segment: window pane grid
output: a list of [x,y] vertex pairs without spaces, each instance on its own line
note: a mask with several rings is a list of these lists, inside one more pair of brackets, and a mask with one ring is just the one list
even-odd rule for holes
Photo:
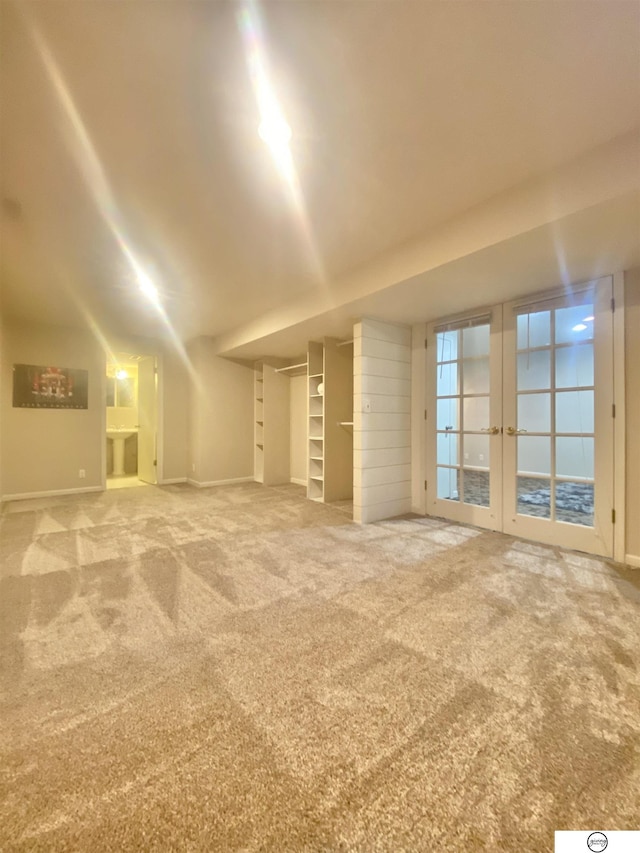
[[[438,482],[438,498],[488,505],[488,491],[489,469],[488,449],[481,440],[489,436],[481,430],[489,425],[484,423],[488,414],[484,410],[487,404],[474,401],[489,400],[489,354],[490,342],[489,323],[486,318],[482,323],[475,322],[468,330],[464,324],[457,329],[436,330],[436,395],[438,410],[436,422]],[[465,484],[465,469],[469,472],[467,488]],[[470,439],[465,448],[465,436]]]
[[[593,526],[593,505],[594,483],[592,466],[594,449],[593,412],[593,349],[594,327],[591,323],[585,324],[578,314],[593,313],[592,306],[588,305],[571,311],[564,307],[549,311],[548,324],[549,345],[518,347],[518,383],[527,386],[516,392],[518,398],[539,394],[540,407],[532,401],[535,410],[517,405],[518,414],[532,422],[539,421],[547,404],[545,393],[549,396],[550,431],[526,431],[526,437],[548,439],[548,461],[542,454],[541,471],[546,469],[547,461],[549,473],[522,471],[520,457],[525,447],[518,440],[518,512],[551,520]],[[534,370],[543,371],[532,378],[521,372],[530,368],[521,361],[522,354],[549,352],[550,382],[545,377],[544,362],[534,362]],[[584,422],[589,431],[562,431],[559,426],[578,427]],[[579,341],[565,340],[569,330],[583,335]],[[592,381],[589,385],[567,384],[567,380],[578,381],[582,378]],[[529,455],[536,447],[528,445],[527,462],[531,465],[534,458]],[[562,311],[563,326],[559,327],[556,311]],[[558,404],[561,403],[562,423],[558,423]],[[535,482],[541,483],[538,491],[530,492]],[[562,357],[562,369],[559,376],[557,360]],[[571,325],[574,321],[584,326],[581,330]],[[581,439],[574,445],[567,444],[570,439]],[[518,429],[526,426],[518,417]],[[570,474],[566,471],[580,471],[582,475]],[[530,486],[525,485],[527,480],[533,481]],[[524,491],[520,497],[520,482]],[[531,387],[539,383],[541,388]]]

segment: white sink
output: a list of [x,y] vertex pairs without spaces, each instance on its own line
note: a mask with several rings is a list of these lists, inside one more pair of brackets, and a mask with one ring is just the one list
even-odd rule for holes
[[113,476],[121,476],[125,474],[124,465],[124,448],[125,440],[139,431],[135,428],[131,429],[124,428],[116,429],[111,429],[107,428],[107,437],[113,441]]
[[120,439],[125,440],[138,431],[138,430],[134,428],[130,429],[124,428],[113,429],[107,428],[107,437],[111,439]]

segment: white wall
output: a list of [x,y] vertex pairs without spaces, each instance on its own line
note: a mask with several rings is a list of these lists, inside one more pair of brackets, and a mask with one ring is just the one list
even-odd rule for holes
[[411,331],[409,327],[365,319],[354,326],[354,521],[366,523],[409,512],[411,507]]
[[189,478],[195,485],[202,486],[237,480],[254,479],[253,443],[254,403],[253,388],[253,370],[215,355],[215,346],[210,338],[199,338],[190,345],[189,352],[194,372],[190,388],[189,419]]
[[307,375],[303,375],[290,378],[290,474],[291,482],[306,485],[307,481]]

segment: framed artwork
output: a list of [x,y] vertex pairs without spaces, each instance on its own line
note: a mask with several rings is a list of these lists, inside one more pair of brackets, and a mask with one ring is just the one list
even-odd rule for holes
[[79,369],[13,364],[13,407],[31,408],[88,409],[88,370]]

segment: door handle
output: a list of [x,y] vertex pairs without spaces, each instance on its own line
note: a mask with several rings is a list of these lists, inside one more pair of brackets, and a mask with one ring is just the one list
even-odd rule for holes
[[529,431],[525,429],[517,429],[511,426],[506,428],[506,430],[507,434],[512,436],[521,433],[525,433]]
[[486,428],[482,428],[481,431],[483,432],[487,432],[491,435],[497,435],[500,431],[499,427],[495,426],[491,426],[493,427]]

